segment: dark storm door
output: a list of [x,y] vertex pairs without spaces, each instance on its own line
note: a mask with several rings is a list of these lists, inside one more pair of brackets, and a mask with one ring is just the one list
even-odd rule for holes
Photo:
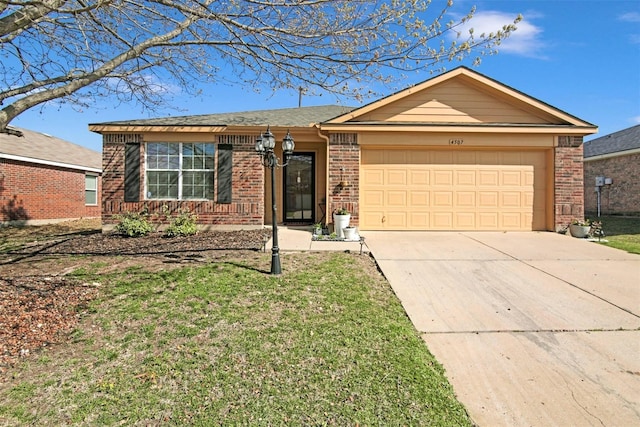
[[310,223],[314,221],[315,213],[315,157],[314,153],[295,153],[290,157],[288,165],[284,169],[284,222],[291,223],[299,222]]

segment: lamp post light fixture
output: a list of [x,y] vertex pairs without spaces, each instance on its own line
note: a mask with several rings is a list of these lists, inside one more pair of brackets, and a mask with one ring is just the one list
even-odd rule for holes
[[271,193],[272,201],[272,232],[273,234],[271,272],[272,276],[281,274],[281,268],[279,252],[277,228],[277,220],[276,213],[277,209],[276,202],[275,169],[278,167],[283,167],[287,165],[290,157],[293,152],[295,144],[293,139],[288,131],[282,142],[282,146],[284,163],[280,163],[274,151],[275,145],[275,138],[268,126],[266,131],[257,137],[255,145],[255,150],[261,158],[261,162],[264,167],[271,169],[271,181],[272,189]]

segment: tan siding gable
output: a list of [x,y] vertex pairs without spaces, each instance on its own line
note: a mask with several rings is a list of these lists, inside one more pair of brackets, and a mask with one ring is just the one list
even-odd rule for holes
[[352,121],[365,122],[454,123],[499,123],[522,124],[547,124],[558,123],[558,120],[539,111],[535,114],[525,104],[516,101],[508,102],[498,93],[480,90],[468,84],[462,79],[452,79],[397,100],[365,114]]

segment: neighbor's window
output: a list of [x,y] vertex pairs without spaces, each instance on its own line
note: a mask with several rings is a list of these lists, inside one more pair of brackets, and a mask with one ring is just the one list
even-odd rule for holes
[[97,205],[98,178],[98,176],[92,175],[85,175],[85,205]]
[[146,143],[146,175],[147,199],[214,199],[214,167],[215,145],[211,143]]

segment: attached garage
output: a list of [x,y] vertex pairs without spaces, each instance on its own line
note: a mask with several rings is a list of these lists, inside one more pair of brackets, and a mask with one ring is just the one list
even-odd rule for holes
[[[595,126],[467,68],[461,67],[323,123],[319,127],[329,134],[329,168],[330,210],[346,205],[355,215],[355,221],[362,230],[460,230],[515,231],[561,230],[573,219],[583,217],[582,180],[582,137],[597,131]],[[344,173],[356,169],[357,179],[350,177],[350,186],[339,185]]]
[[547,155],[545,151],[512,151],[478,150],[451,151],[415,149],[363,149],[361,161],[360,228],[366,230],[546,230]]

